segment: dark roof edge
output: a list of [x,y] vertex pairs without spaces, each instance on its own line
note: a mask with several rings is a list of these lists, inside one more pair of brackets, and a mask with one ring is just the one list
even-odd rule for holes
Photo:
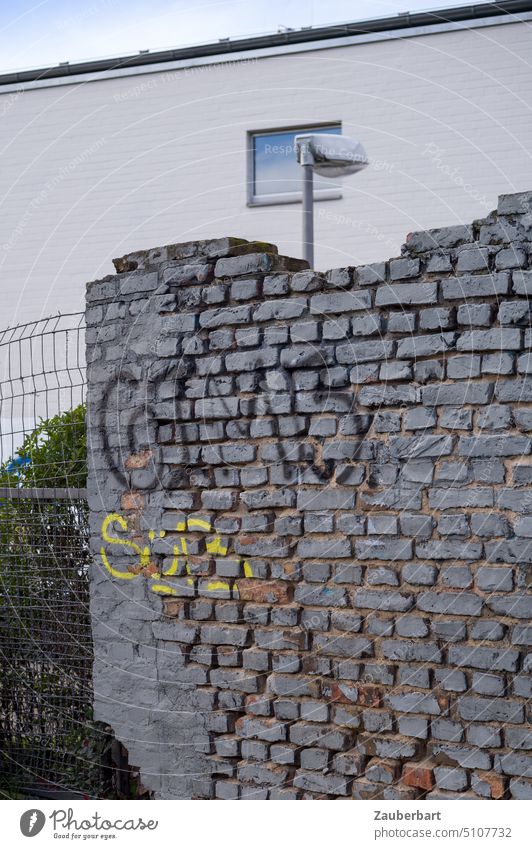
[[0,74],[0,85],[14,84],[89,73],[95,73],[171,62],[177,60],[206,57],[295,44],[308,43],[337,38],[441,24],[461,22],[478,18],[501,17],[532,11],[532,0],[502,0],[498,3],[474,4],[415,13],[405,13],[388,17],[316,28],[310,28],[233,40],[227,39],[207,44],[113,58],[74,63],[66,63],[51,67]]

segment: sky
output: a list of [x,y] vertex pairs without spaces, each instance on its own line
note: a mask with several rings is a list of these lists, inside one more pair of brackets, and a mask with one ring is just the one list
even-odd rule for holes
[[44,67],[67,61],[71,62],[102,57],[131,54],[143,50],[154,51],[165,48],[278,31],[280,27],[300,28],[393,15],[404,12],[464,5],[465,0],[432,2],[428,0],[148,0],[4,0],[0,0],[0,72],[16,69]]

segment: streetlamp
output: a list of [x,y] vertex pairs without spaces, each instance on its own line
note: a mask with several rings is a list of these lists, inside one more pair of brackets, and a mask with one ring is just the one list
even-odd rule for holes
[[313,201],[313,172],[325,177],[332,178],[356,173],[364,169],[369,163],[365,150],[361,143],[355,139],[340,135],[312,133],[295,135],[296,158],[302,167],[303,175],[302,197],[303,201],[303,256],[312,269],[314,262]]

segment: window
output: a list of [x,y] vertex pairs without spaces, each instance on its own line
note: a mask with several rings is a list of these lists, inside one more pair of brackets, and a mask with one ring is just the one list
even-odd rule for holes
[[[301,187],[302,179],[301,168],[296,159],[294,139],[297,134],[312,132],[337,134],[341,134],[341,124],[323,126],[303,127],[248,133],[248,205],[260,205],[286,203],[301,201]],[[331,199],[341,197],[339,182],[322,178],[314,175],[314,198],[319,199]]]

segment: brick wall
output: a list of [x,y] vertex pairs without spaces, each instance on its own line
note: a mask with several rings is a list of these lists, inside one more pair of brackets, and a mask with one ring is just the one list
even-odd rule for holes
[[92,597],[95,649],[95,713],[114,727],[149,788],[160,798],[286,799],[325,798],[532,798],[531,736],[526,717],[530,693],[530,630],[532,365],[530,324],[532,193],[500,197],[498,211],[472,225],[409,234],[400,259],[320,274],[277,254],[275,246],[228,239],[182,244],[131,254],[115,262],[118,274],[87,285],[89,396],[90,499],[94,557]]

